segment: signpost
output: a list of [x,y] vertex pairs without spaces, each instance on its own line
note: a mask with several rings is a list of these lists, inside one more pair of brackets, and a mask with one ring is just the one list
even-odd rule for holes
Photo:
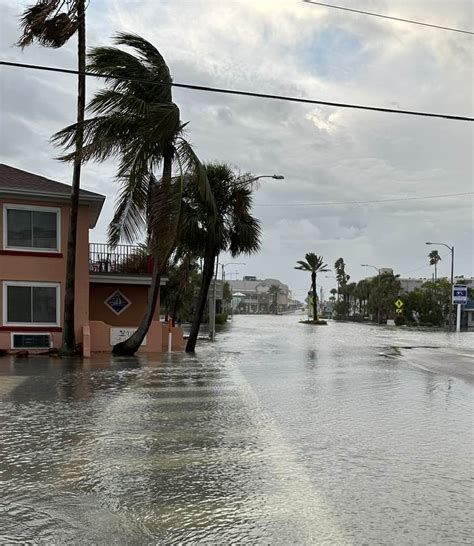
[[399,297],[395,302],[395,311],[397,315],[401,315],[403,313],[403,309],[404,303]]
[[461,308],[462,304],[467,304],[467,285],[454,284],[452,292],[452,304],[455,304],[457,306],[456,321],[456,331],[460,333],[461,312]]

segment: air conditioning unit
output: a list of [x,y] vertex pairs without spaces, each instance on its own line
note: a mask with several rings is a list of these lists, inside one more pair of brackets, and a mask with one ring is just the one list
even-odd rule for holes
[[49,349],[52,345],[52,341],[51,334],[47,333],[12,333],[12,338],[11,342],[13,349]]

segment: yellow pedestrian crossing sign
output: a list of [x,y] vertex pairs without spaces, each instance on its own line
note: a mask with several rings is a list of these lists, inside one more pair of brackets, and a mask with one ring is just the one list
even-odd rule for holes
[[404,303],[401,299],[397,299],[395,302],[395,305],[397,309],[401,309],[403,307]]

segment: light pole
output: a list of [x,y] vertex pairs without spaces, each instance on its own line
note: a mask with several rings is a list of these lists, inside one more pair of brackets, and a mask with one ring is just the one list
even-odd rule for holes
[[339,300],[339,289],[340,289],[339,285],[339,281],[338,277],[334,276],[329,276],[325,275],[325,278],[329,278],[334,279],[337,281],[337,292],[338,302]]
[[[228,262],[230,263],[222,264],[221,263],[222,279],[222,288],[224,292],[225,278],[225,268],[229,265],[246,265],[246,263],[242,262]],[[232,302],[231,304],[231,315],[232,313]]]
[[370,267],[376,270],[377,271],[378,283],[378,289],[379,295],[378,293],[377,310],[377,323],[380,324],[380,269],[375,266],[368,264],[361,264],[362,267]]
[[[211,341],[215,341],[215,330],[216,308],[216,287],[217,281],[219,256],[217,256],[213,290],[212,314],[211,325],[210,337]],[[240,180],[240,186],[244,187],[262,178],[270,178],[278,180],[283,180],[285,176],[281,175],[274,174],[272,175],[261,175],[245,180]],[[224,275],[224,271],[225,265],[230,265],[225,263],[221,273]],[[236,183],[239,185],[239,182]]]
[[452,305],[452,297],[454,281],[454,246],[455,245],[451,246],[445,243],[439,242],[426,242],[425,244],[427,245],[444,246],[450,250],[451,256],[451,288],[450,303],[449,308],[450,310],[448,320],[449,318],[449,331],[452,331],[452,316],[453,312]]

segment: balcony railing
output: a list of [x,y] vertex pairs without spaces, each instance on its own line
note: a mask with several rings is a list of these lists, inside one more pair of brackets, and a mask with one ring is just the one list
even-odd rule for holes
[[134,275],[151,275],[153,266],[152,258],[146,252],[143,248],[133,245],[118,245],[112,248],[110,245],[101,243],[89,243],[89,274],[111,274]]

